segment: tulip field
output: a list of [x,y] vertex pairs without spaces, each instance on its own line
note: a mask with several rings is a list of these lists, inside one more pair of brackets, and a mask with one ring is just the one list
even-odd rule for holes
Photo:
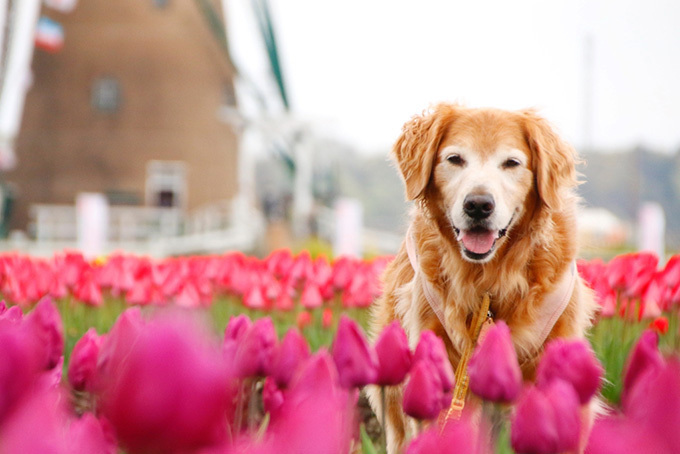
[[[0,454],[180,453],[185,454],[267,453],[382,453],[387,445],[379,423],[367,406],[361,390],[368,385],[382,392],[392,386],[403,386],[403,410],[417,421],[402,448],[404,453],[512,453],[543,454],[584,451],[590,453],[673,453],[680,444],[680,341],[678,314],[680,307],[680,255],[662,264],[655,255],[640,253],[620,255],[609,261],[580,261],[579,272],[595,293],[601,309],[588,341],[556,340],[547,345],[539,364],[535,383],[523,383],[508,326],[498,320],[475,350],[469,364],[470,390],[483,403],[467,408],[460,418],[444,422],[455,380],[442,340],[426,331],[412,351],[401,326],[395,321],[371,344],[365,334],[371,304],[380,294],[380,276],[391,257],[363,260],[344,257],[333,260],[280,250],[263,259],[237,253],[158,260],[121,253],[90,261],[75,251],[44,259],[12,253],[0,257]],[[583,415],[599,401],[602,409],[590,432]]]

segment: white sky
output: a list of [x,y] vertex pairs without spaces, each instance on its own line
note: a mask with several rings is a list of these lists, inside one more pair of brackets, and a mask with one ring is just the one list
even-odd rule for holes
[[[384,152],[395,141],[405,120],[438,101],[459,101],[472,106],[513,108],[536,107],[577,147],[586,143],[586,39],[592,36],[592,101],[591,143],[598,148],[613,149],[641,144],[665,151],[680,150],[680,1],[674,0],[571,0],[390,0],[271,0],[283,67],[294,112],[304,118],[330,126],[347,141],[366,151]],[[250,23],[233,11],[229,26],[235,60],[253,74],[262,69],[261,46],[256,35],[246,31]],[[250,1],[232,0],[229,8],[237,9]]]

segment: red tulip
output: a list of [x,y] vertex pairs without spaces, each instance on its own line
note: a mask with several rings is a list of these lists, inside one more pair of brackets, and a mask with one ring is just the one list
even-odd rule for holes
[[76,343],[71,354],[68,370],[68,379],[72,387],[78,391],[92,391],[94,386],[99,352],[101,344],[101,339],[97,334],[95,328],[90,328]]
[[296,324],[298,328],[298,329],[302,330],[307,326],[311,324],[312,322],[311,314],[307,311],[302,311],[297,315],[296,320]]
[[603,367],[586,341],[582,340],[575,340],[555,339],[548,344],[539,364],[537,372],[537,383],[539,387],[544,385],[555,379],[561,379],[571,384],[578,395],[581,404],[585,404],[597,393],[600,388],[604,371]]
[[422,360],[416,361],[411,369],[410,376],[404,388],[403,401],[403,409],[406,414],[420,420],[428,420],[436,418],[444,407],[444,393],[440,376],[436,368],[430,361]]
[[310,350],[306,340],[296,329],[290,329],[286,334],[276,351],[273,362],[271,374],[279,387],[286,388],[299,368],[310,355]]
[[517,402],[511,422],[511,441],[512,447],[517,453],[538,454],[554,454],[572,450],[577,448],[580,435],[580,407],[578,397],[572,386],[559,379],[555,379],[542,388],[532,386],[526,389]]
[[330,328],[333,322],[333,313],[332,309],[328,308],[323,309],[322,318],[322,327],[326,329]]
[[432,363],[437,371],[444,391],[446,393],[453,389],[454,383],[454,373],[445,348],[444,342],[431,331],[423,331],[414,354],[413,361],[414,364],[420,360],[426,360]]
[[668,318],[664,317],[665,316],[660,316],[655,319],[650,323],[649,328],[656,332],[660,335],[663,335],[667,333],[669,328],[669,323]]
[[522,375],[508,326],[503,321],[499,321],[489,329],[484,339],[476,348],[469,362],[468,369],[470,384],[470,390],[475,394],[483,399],[495,402],[512,402],[519,395],[522,385]]
[[340,377],[340,384],[346,388],[360,387],[369,384],[374,383],[377,377],[377,359],[375,353],[369,345],[363,333],[357,323],[348,317],[343,315],[340,320],[333,346],[332,355]]
[[375,349],[378,361],[378,377],[376,381],[377,385],[384,386],[397,385],[403,381],[411,366],[413,356],[408,344],[408,340],[406,334],[398,321],[394,321],[383,329],[376,342]]

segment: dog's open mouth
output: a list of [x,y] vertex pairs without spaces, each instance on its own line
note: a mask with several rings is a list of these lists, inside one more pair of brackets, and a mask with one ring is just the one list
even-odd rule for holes
[[454,227],[457,240],[461,243],[464,254],[471,260],[478,261],[483,260],[492,254],[497,240],[506,235],[508,229],[496,230],[492,230],[479,226],[466,230],[462,230]]

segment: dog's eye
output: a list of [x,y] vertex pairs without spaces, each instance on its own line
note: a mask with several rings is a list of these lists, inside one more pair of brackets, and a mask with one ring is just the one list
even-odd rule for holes
[[458,166],[462,166],[465,162],[461,156],[456,154],[447,157],[446,160],[451,164]]
[[510,158],[505,161],[502,166],[507,169],[517,167],[521,165],[521,163],[518,159]]

